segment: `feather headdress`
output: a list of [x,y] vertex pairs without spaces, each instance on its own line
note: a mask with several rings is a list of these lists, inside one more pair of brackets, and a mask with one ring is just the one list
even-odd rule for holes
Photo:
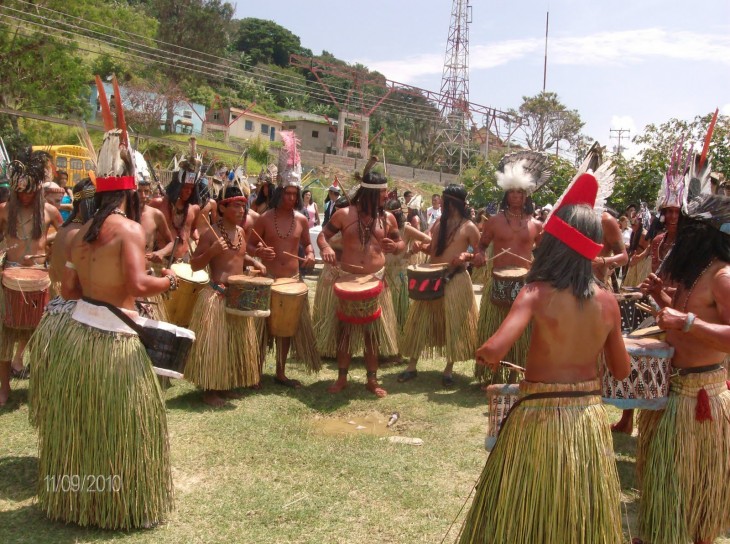
[[111,109],[104,87],[98,74],[96,80],[99,101],[101,108],[105,132],[101,148],[100,148],[96,166],[96,193],[104,192],[136,189],[136,167],[129,141],[120,91],[116,77],[112,79],[114,94],[116,121],[116,129]]
[[22,151],[19,156],[8,164],[7,173],[9,180],[10,190],[17,192],[34,192],[40,189],[46,178],[46,174],[47,166],[50,160],[50,155],[44,151],[32,151],[31,146]]
[[703,193],[691,201],[688,205],[686,215],[690,218],[709,225],[726,234],[730,235],[730,197]]
[[499,164],[496,176],[499,187],[506,191],[513,190],[524,190],[529,195],[535,192],[549,180],[552,173],[550,169],[547,154],[532,151],[520,151],[503,156]]
[[286,187],[292,186],[301,188],[302,169],[299,149],[300,141],[296,136],[294,131],[282,131],[280,134],[283,145],[280,150],[278,164],[278,172],[279,186]]
[[189,140],[189,150],[187,155],[184,155],[182,159],[176,163],[175,171],[177,174],[177,178],[180,183],[193,185],[198,182],[202,175],[202,156],[197,153],[197,141],[193,136]]

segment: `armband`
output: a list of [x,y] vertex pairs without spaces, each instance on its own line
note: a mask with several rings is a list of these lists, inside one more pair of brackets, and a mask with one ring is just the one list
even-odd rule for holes
[[696,316],[693,312],[689,312],[686,317],[684,325],[681,331],[685,333],[689,332],[695,322]]

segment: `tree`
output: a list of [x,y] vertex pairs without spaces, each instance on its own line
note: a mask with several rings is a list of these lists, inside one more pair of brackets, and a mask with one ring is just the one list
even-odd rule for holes
[[536,151],[546,151],[559,145],[562,140],[574,145],[584,124],[577,110],[569,110],[560,101],[557,94],[552,92],[542,92],[533,97],[523,96],[523,102],[518,111],[512,110],[508,112],[522,118],[522,124],[520,128],[524,134],[529,148]]
[[[229,43],[228,29],[235,9],[231,4],[220,0],[152,0],[150,11],[162,22],[158,27],[157,38],[169,45],[161,46],[164,50],[183,56],[186,62],[211,62],[211,56],[224,56]],[[162,65],[161,71],[171,86],[180,87],[184,81],[221,80],[215,77],[206,78],[178,60],[169,60],[167,65]],[[174,132],[173,120],[176,101],[171,98],[167,101],[166,132]],[[206,73],[205,69],[201,67],[200,72]]]
[[312,55],[311,51],[302,48],[300,38],[287,29],[272,21],[254,18],[245,18],[240,21],[234,41],[234,48],[238,51],[245,52],[252,65],[263,64],[272,64],[286,68],[289,64],[289,58],[292,53],[308,56]]

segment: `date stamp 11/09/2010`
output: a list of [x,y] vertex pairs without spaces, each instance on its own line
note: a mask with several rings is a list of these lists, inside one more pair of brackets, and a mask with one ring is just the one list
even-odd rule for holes
[[62,492],[85,493],[94,493],[119,492],[122,487],[122,480],[120,475],[91,475],[65,474],[63,475],[49,475],[45,476],[46,491],[52,493]]

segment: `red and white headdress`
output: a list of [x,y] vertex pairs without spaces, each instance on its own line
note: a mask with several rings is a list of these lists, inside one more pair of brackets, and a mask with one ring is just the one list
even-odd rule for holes
[[291,186],[301,188],[302,169],[299,149],[300,141],[297,139],[294,131],[283,131],[280,133],[283,145],[279,152],[278,171],[278,185],[285,188]]

